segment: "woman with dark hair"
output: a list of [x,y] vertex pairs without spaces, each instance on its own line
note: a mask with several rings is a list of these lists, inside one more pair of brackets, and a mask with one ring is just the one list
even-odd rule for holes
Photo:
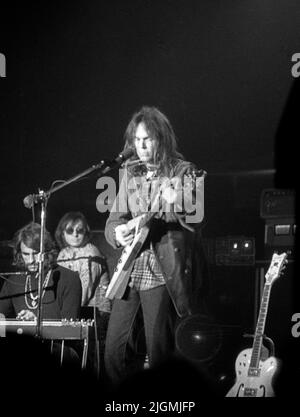
[[101,311],[110,312],[111,306],[111,301],[105,298],[105,294],[109,279],[104,255],[100,253],[99,249],[90,242],[90,228],[84,215],[80,212],[68,212],[61,218],[56,229],[55,237],[60,249],[57,260],[58,264],[70,269],[78,272],[82,285],[82,307],[95,307]]
[[[115,248],[122,247],[126,248],[119,261],[119,265],[109,285],[107,295],[114,300],[107,333],[105,352],[106,371],[114,387],[132,373],[135,368],[128,355],[130,351],[134,352],[137,319],[142,315],[149,365],[152,367],[171,357],[175,350],[175,330],[178,319],[201,309],[204,284],[202,272],[205,266],[205,260],[200,250],[197,226],[201,224],[204,214],[204,171],[196,169],[194,165],[184,159],[177,149],[176,137],[168,118],[156,108],[144,106],[134,114],[125,132],[125,148],[133,147],[134,155],[125,164],[119,191],[106,223],[105,234],[107,241]],[[139,235],[140,220],[145,222]]]

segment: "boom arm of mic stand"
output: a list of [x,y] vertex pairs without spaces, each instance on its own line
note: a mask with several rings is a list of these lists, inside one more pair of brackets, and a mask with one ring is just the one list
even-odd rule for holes
[[63,183],[51,188],[47,191],[39,190],[39,193],[33,196],[36,200],[41,202],[41,223],[40,246],[39,258],[38,291],[37,318],[36,336],[41,337],[42,333],[41,329],[42,323],[42,287],[44,280],[44,267],[45,247],[44,243],[45,237],[46,211],[47,202],[51,194],[84,177],[88,175],[98,169],[101,169],[101,176],[121,164],[116,161],[112,161],[108,162],[103,160],[98,164],[93,166],[73,177]]
[[96,170],[100,170],[100,175],[98,176],[101,176],[106,173],[120,165],[122,163],[119,163],[114,160],[112,161],[103,160],[98,164],[94,165],[84,171],[73,177],[54,187],[52,187],[47,191],[41,191],[37,194],[33,194],[33,198],[37,201],[42,201],[46,198],[47,200],[50,196],[50,195],[57,191],[82,178],[88,175]]
[[73,177],[54,187],[49,189],[46,193],[47,196],[49,196],[53,193],[78,180],[88,175],[96,170],[101,169],[103,169],[102,168],[104,164],[105,167],[106,163],[104,160],[97,164],[92,166],[86,170]]

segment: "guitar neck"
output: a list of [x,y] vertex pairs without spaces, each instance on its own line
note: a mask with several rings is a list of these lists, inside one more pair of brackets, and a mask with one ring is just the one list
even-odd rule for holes
[[[151,194],[153,198],[152,198],[148,207],[148,212],[138,217],[140,219],[138,225],[138,230],[145,226],[151,219],[160,209],[160,196],[164,188],[165,184],[160,184],[159,180],[152,182],[152,189]],[[193,170],[193,172],[185,176],[184,185],[181,182],[181,192],[192,191],[197,185],[197,178],[205,178],[206,172],[202,170]],[[132,228],[135,228],[137,223],[136,217],[128,222],[130,227],[132,224]],[[202,174],[197,177],[197,173],[201,173]],[[148,192],[147,186],[146,188],[147,192]]]
[[250,369],[258,369],[260,359],[264,332],[269,302],[271,289],[271,283],[265,283],[258,319],[256,327],[253,345],[251,358],[250,363]]
[[146,225],[152,218],[156,213],[158,211],[151,211],[143,215],[143,217],[139,225],[139,229],[140,229]]
[[262,345],[267,313],[269,302],[270,297],[271,287],[274,281],[279,277],[287,262],[287,253],[285,252],[281,253],[280,255],[275,252],[272,257],[271,264],[265,276],[266,280],[264,287],[263,294],[261,302],[260,310],[255,333],[252,352],[250,363],[249,372],[250,376],[258,375],[256,374],[260,372],[258,368],[261,355]]
[[159,204],[160,192],[157,192],[157,193],[153,201],[150,205],[150,210],[147,212],[135,218],[134,218],[127,223],[130,229],[135,229],[137,224],[138,225],[138,229],[137,231],[141,230],[152,218],[158,211],[159,209]]

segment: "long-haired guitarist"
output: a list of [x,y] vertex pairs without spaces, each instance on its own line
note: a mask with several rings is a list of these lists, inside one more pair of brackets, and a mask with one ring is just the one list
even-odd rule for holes
[[142,318],[143,322],[147,353],[150,367],[160,364],[175,353],[175,327],[178,319],[201,309],[201,301],[206,282],[204,278],[206,269],[198,226],[203,222],[204,212],[204,183],[205,171],[197,169],[178,152],[174,131],[167,118],[158,108],[145,106],[134,114],[125,131],[125,148],[132,147],[135,153],[125,164],[118,194],[106,223],[105,234],[107,241],[115,248],[122,247],[123,251],[108,289],[107,296],[114,299],[113,307],[108,328],[105,352],[105,366],[109,378],[114,387],[136,370],[129,358],[130,354],[135,353],[135,331],[138,318]]

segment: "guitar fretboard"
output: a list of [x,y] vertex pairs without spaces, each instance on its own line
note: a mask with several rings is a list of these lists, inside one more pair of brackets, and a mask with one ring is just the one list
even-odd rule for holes
[[260,310],[256,328],[251,359],[250,363],[249,372],[251,368],[253,369],[258,369],[261,352],[263,337],[265,326],[270,295],[271,289],[271,284],[266,283],[264,287]]

